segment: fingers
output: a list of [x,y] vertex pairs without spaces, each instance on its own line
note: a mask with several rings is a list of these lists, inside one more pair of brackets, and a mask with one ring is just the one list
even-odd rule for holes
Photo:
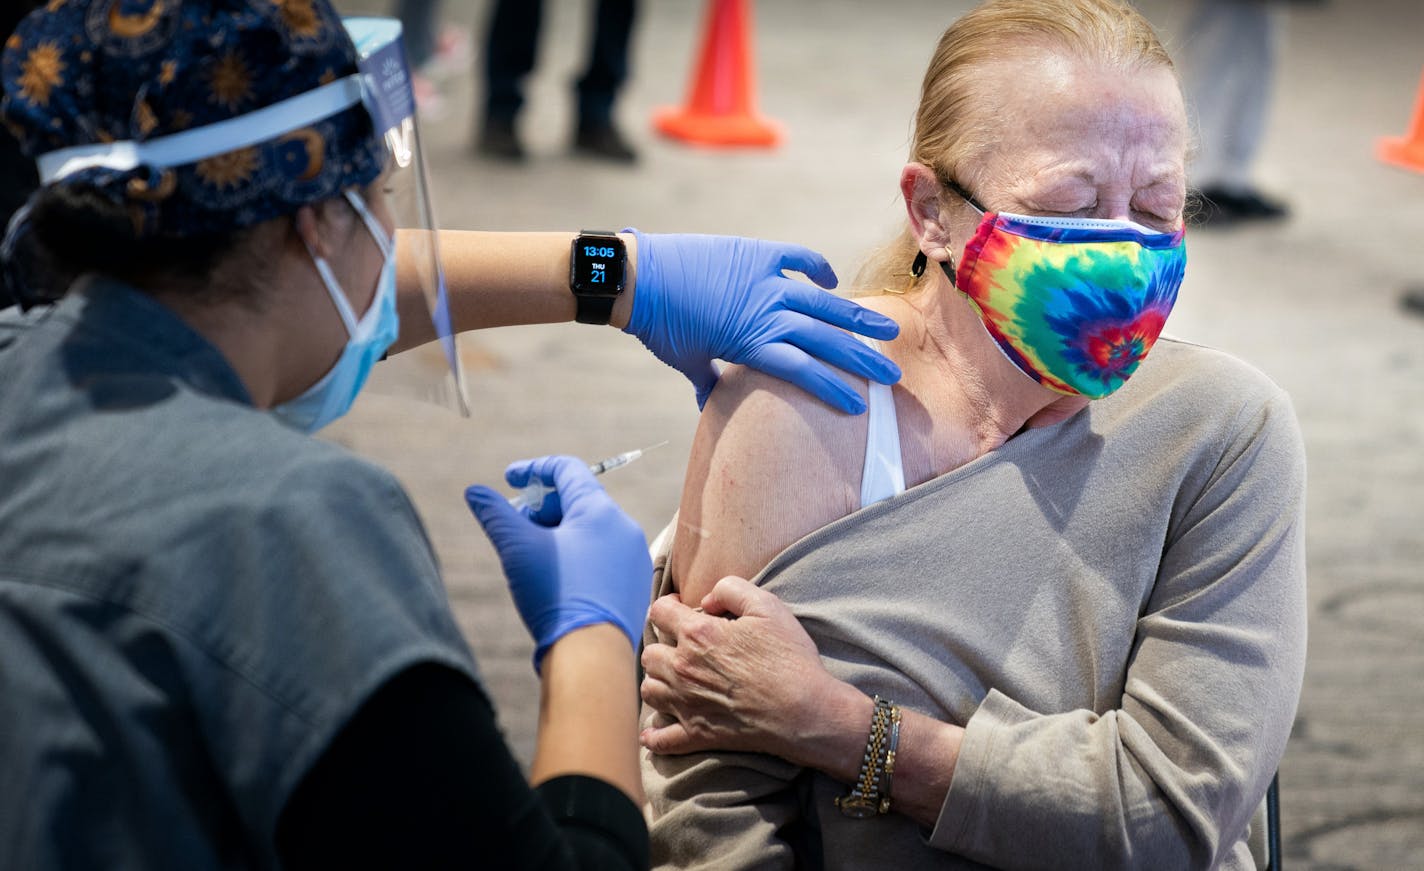
[[692,753],[706,748],[696,741],[682,724],[675,720],[668,725],[660,727],[650,727],[643,729],[640,735],[640,741],[644,747],[656,754],[667,755]]
[[707,400],[720,377],[715,364],[709,360],[704,364],[696,366],[684,371],[684,373],[694,385],[699,411],[703,409]]
[[865,412],[865,402],[858,393],[823,365],[799,348],[783,342],[777,342],[758,347],[741,362],[754,368],[798,386],[827,404],[845,413],[858,414]]
[[853,375],[886,384],[892,384],[899,380],[901,373],[899,367],[880,352],[873,349],[847,332],[802,314],[788,312],[781,315],[783,331],[781,339],[800,348],[821,361],[845,370]]
[[522,487],[528,484],[535,464],[538,458],[515,461],[508,465],[505,471],[505,481],[513,487]]
[[511,506],[503,496],[485,486],[477,485],[466,488],[465,497],[468,507],[498,550],[507,534],[521,518],[519,512]]
[[533,459],[517,461],[506,468],[505,479],[512,486],[522,488],[534,480],[553,487],[556,491],[545,496],[541,504],[532,507],[531,514],[543,525],[555,525],[581,501],[595,494],[602,494],[603,490],[582,460],[568,456],[546,456]]
[[640,732],[639,738],[644,747],[657,754],[673,754],[686,753],[713,748],[706,741],[697,739],[678,718],[673,704],[676,696],[670,685],[655,675],[645,663],[648,673],[640,688],[641,699],[656,713]]
[[803,246],[785,243],[766,243],[776,246],[779,252],[779,268],[794,270],[805,275],[822,288],[830,289],[837,286],[838,280],[831,266],[821,254]]
[[832,294],[817,291],[797,281],[795,288],[788,288],[786,295],[786,305],[788,309],[807,315],[832,325],[877,339],[888,340],[899,334],[899,325],[892,319],[849,300]]
[[675,646],[683,628],[689,621],[701,617],[693,609],[682,603],[676,594],[669,594],[656,599],[649,608],[648,618],[658,632],[661,640],[667,645]]
[[705,614],[711,616],[727,616],[740,617],[755,611],[764,611],[768,600],[777,601],[773,595],[745,579],[735,576],[726,576],[717,582],[712,589],[705,595],[700,604]]
[[645,675],[639,692],[643,700],[656,710],[667,713],[665,706],[659,703],[667,698],[668,692],[667,681],[672,678],[671,658],[674,654],[674,648],[670,642],[645,644],[639,656],[639,661]]
[[578,458],[566,456],[544,457],[539,462],[543,465],[535,467],[542,478],[545,473],[555,486],[562,504],[565,516],[577,511],[581,501],[606,496],[605,492],[592,473],[585,462]]

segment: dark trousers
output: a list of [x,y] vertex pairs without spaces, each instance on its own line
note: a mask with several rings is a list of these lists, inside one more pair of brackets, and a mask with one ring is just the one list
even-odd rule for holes
[[408,62],[412,70],[417,71],[433,58],[436,50],[439,10],[439,0],[396,0],[394,14],[402,23],[404,46]]
[[[543,10],[543,0],[495,0],[488,29],[485,70],[486,82],[486,118],[513,120],[523,105],[522,80],[534,69]],[[593,38],[587,67],[577,83],[579,124],[605,124],[610,121],[614,99],[628,72],[628,49],[637,0],[595,0],[594,5]]]

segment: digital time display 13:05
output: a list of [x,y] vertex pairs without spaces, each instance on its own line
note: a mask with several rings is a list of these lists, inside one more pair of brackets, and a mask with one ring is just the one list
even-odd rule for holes
[[574,241],[571,251],[570,286],[575,294],[611,298],[622,291],[625,277],[625,249],[619,239],[602,234],[583,234]]

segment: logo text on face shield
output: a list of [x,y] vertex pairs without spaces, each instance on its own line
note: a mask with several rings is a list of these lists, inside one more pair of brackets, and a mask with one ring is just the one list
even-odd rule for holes
[[399,37],[399,26],[393,26],[388,33],[383,30],[374,31],[371,35],[356,41],[363,48],[357,63],[362,73],[366,92],[365,100],[376,129],[381,133],[400,167],[408,166],[413,158],[414,135],[413,130],[414,100],[410,85],[410,77]]
[[407,118],[398,126],[392,128],[385,133],[385,141],[397,167],[403,169],[409,166],[414,158],[415,130],[413,119]]

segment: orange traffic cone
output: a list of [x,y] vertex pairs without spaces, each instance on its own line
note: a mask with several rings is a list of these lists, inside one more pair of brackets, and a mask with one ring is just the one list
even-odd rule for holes
[[704,39],[699,60],[685,107],[661,109],[654,114],[654,126],[664,135],[695,144],[715,146],[776,146],[783,138],[778,125],[759,116],[755,108],[755,76],[747,0],[709,0]]
[[1378,158],[1385,162],[1418,172],[1424,172],[1424,79],[1421,84],[1416,100],[1415,111],[1408,131],[1404,137],[1383,137],[1378,141],[1376,151]]

